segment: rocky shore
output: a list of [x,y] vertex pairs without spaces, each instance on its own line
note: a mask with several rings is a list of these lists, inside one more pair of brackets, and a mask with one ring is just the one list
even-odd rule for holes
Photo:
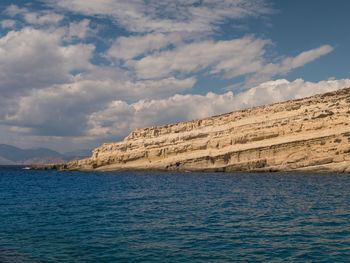
[[167,171],[250,172],[265,172],[269,171],[294,172],[327,172],[350,173],[350,87],[340,90],[306,98],[247,109],[203,119],[161,126],[135,130],[121,142],[104,144],[94,150],[90,158],[63,164],[45,165],[31,167],[35,169],[45,169],[93,171],[159,170]]

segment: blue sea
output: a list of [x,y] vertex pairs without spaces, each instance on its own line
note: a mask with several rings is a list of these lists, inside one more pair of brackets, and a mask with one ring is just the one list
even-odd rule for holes
[[272,262],[350,262],[350,176],[333,174],[322,175],[261,173],[257,174],[193,173],[130,173],[65,172],[24,170],[20,167],[0,167],[0,262]]

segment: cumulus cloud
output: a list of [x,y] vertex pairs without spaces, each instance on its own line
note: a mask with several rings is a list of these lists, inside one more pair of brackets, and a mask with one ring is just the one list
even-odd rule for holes
[[49,88],[43,89],[34,89],[26,96],[19,97],[11,103],[13,106],[2,112],[7,114],[1,123],[26,128],[29,134],[47,136],[83,136],[86,132],[88,116],[102,109],[112,101],[119,100],[128,101],[138,101],[140,97],[149,98],[157,98],[161,99],[191,88],[197,80],[193,78],[181,79],[170,78],[159,81],[145,81],[133,82],[127,79],[122,71],[115,70],[102,74],[107,79],[102,79],[101,74],[97,81],[94,77],[98,75],[98,71],[93,71],[89,77],[89,73],[76,76],[74,82],[62,85],[54,85]]
[[151,126],[202,118],[246,108],[289,100],[301,98],[335,90],[350,86],[350,79],[332,80],[316,82],[308,82],[301,79],[297,79],[293,82],[283,79],[263,83],[256,87],[235,95],[231,92],[220,94],[216,94],[211,92],[206,95],[176,95],[166,99],[156,100],[142,100],[131,104],[118,100],[112,102],[104,109],[89,115],[89,135],[106,137],[111,136],[125,136],[134,129]]
[[52,85],[67,83],[72,81],[72,75],[69,73],[74,70],[85,70],[92,67],[89,61],[94,50],[94,46],[89,44],[61,45],[63,33],[61,30],[39,30],[27,27],[17,31],[10,31],[0,39],[0,88],[2,92],[1,96],[12,96],[20,91],[22,96],[32,89],[40,89],[49,87]]
[[70,83],[65,85],[76,90],[77,98],[80,93],[82,99],[84,94],[88,94],[97,100],[97,99],[104,96],[108,102],[116,98],[127,101],[136,101],[142,98],[152,99],[153,98],[165,98],[184,91],[190,90],[195,84],[197,80],[193,77],[179,79],[172,77],[155,80],[133,81],[126,72],[118,68],[108,67],[98,67],[88,72],[77,75],[74,79],[74,83]]
[[[26,132],[33,135],[48,136],[82,136],[86,131],[88,116],[94,112],[99,110],[112,101],[117,99],[125,101],[138,101],[140,97],[145,98],[161,99],[191,89],[196,82],[196,77],[182,78],[169,77],[157,80],[134,81],[126,71],[117,67],[93,65],[90,61],[93,55],[95,46],[91,44],[76,43],[72,44],[63,43],[68,34],[71,38],[77,37],[78,31],[72,30],[72,23],[68,28],[46,29],[36,29],[28,26],[17,31],[10,31],[0,39],[0,87],[1,91],[0,102],[3,110],[0,115],[0,123],[15,127],[17,134]],[[79,28],[87,28],[89,21],[83,19],[80,23],[73,25]]]
[[269,81],[262,83],[256,87],[248,90],[244,92],[237,94],[236,98],[240,103],[240,108],[246,108],[254,106],[264,105],[273,103],[295,99],[299,99],[317,94],[328,92],[336,90],[343,88],[350,87],[350,79],[331,80],[315,82],[304,81],[303,79],[297,79],[291,82],[285,79],[280,79],[273,81]]
[[[40,0],[43,4],[39,10],[30,5],[25,8],[10,4],[3,13],[8,19],[0,21],[2,28],[7,28],[0,37],[0,125],[8,125],[8,132],[29,136],[33,141],[48,140],[62,143],[64,135],[79,141],[123,137],[133,129],[148,126],[201,118],[242,108],[305,96],[346,86],[349,80],[330,80],[325,82],[313,83],[298,80],[291,82],[284,80],[265,82],[276,76],[285,74],[332,51],[333,47],[326,45],[307,51],[303,51],[295,57],[271,58],[272,62],[266,58],[272,54],[265,54],[274,41],[251,35],[239,38],[233,35],[220,41],[216,37],[222,25],[242,23],[243,19],[262,16],[272,12],[262,0],[166,0],[162,1],[150,0],[127,1],[121,0]],[[245,88],[254,88],[234,96],[232,92],[217,95],[217,86],[207,95],[189,94],[199,80],[206,78],[234,79],[242,76],[246,78]],[[108,31],[112,29],[118,34],[103,35],[103,30]],[[71,14],[79,14],[70,21]],[[101,20],[110,24],[100,25]]]

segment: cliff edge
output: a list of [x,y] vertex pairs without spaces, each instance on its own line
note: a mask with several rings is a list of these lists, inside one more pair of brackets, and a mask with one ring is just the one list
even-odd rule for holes
[[203,119],[174,124],[135,130],[121,142],[104,144],[93,151],[92,157],[85,159],[64,164],[40,166],[34,168],[44,169],[102,171],[147,170],[182,171],[223,171],[228,172],[247,171],[279,171],[318,172],[350,172],[350,87],[340,90],[306,98],[247,109]]

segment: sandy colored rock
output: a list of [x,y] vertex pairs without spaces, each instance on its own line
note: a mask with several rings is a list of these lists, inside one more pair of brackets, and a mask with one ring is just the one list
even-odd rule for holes
[[91,158],[80,160],[71,163],[44,167],[62,170],[86,170],[107,171],[140,170],[191,171],[224,171],[228,172],[241,171],[289,171],[312,172],[350,172],[350,87],[337,91],[318,95],[307,98],[247,109],[208,118],[180,123],[136,130],[122,141],[117,143],[106,143],[94,150]]

